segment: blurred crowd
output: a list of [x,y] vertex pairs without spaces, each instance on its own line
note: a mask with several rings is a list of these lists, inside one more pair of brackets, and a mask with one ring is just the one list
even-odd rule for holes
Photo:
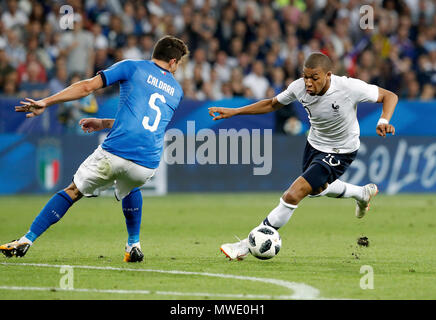
[[[276,95],[301,74],[303,61],[310,52],[321,51],[334,60],[334,74],[355,77],[391,90],[404,99],[430,100],[435,98],[436,74],[436,0],[377,0],[367,1],[345,0],[259,0],[255,1],[219,0],[65,0],[61,1],[3,0],[0,7],[0,90],[3,95],[29,96],[36,99],[58,91],[67,86],[73,77],[86,78],[118,61],[125,59],[150,59],[155,40],[167,34],[182,38],[189,45],[190,57],[177,72],[176,77],[182,85],[186,98],[199,100],[244,97],[259,99]],[[374,15],[373,25],[364,18],[360,10],[363,4],[371,5]],[[73,8],[74,14],[70,16],[60,8],[66,4]],[[65,19],[71,17],[72,30],[66,28]],[[103,93],[115,93],[117,88],[107,88]]]

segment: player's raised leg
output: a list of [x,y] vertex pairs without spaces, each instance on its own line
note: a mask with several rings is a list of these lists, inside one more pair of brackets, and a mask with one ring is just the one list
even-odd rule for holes
[[140,241],[140,230],[142,214],[142,205],[143,201],[141,192],[139,188],[134,188],[127,196],[122,199],[122,207],[125,218],[126,225],[128,234],[128,239],[126,244],[125,251],[124,262],[140,262],[143,260],[144,256],[141,250]]
[[34,220],[30,227],[29,231],[19,239],[0,246],[1,251],[5,256],[10,257],[14,256],[21,257],[25,255],[30,247],[36,239],[40,236],[52,225],[59,221],[73,204],[82,197],[82,195],[73,182],[68,187],[63,190],[56,193],[47,203]]
[[319,194],[314,196],[325,196],[335,198],[354,198],[356,201],[356,205],[355,214],[357,218],[362,218],[366,213],[369,209],[371,199],[377,195],[378,189],[376,185],[371,183],[364,186],[359,186],[344,182],[338,179],[328,185],[328,186],[324,191]]
[[[312,192],[312,187],[303,176],[299,176],[279,200],[279,203],[260,224],[271,226],[277,230],[285,225],[289,221],[298,205],[299,202]],[[222,245],[220,249],[230,260],[242,260],[247,257],[249,253],[248,246],[248,239],[246,238],[235,243],[227,243]]]

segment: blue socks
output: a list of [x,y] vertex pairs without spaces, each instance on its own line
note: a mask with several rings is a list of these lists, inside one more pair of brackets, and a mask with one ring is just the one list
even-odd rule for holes
[[[63,190],[58,192],[52,197],[34,220],[29,230],[24,237],[32,242],[32,243],[52,225],[59,221],[73,204],[72,198]],[[128,246],[139,242],[140,229],[142,214],[142,195],[139,188],[134,188],[127,196],[122,199],[122,207],[125,218],[128,235]]]
[[127,196],[122,199],[122,207],[125,218],[128,235],[128,245],[130,246],[135,243],[139,243],[140,228],[141,224],[142,212],[142,204],[143,202],[142,195],[139,188],[134,188]]
[[53,224],[57,222],[62,218],[73,203],[71,197],[63,190],[56,193],[48,202],[35,219],[32,224],[29,231],[25,236],[29,240],[33,242],[44,232]]

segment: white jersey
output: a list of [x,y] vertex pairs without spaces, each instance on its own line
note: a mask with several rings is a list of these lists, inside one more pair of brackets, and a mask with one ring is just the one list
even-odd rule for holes
[[331,75],[330,87],[323,96],[311,95],[306,92],[305,86],[303,78],[293,81],[288,88],[277,96],[278,102],[286,106],[293,101],[298,100],[307,111],[311,126],[307,141],[317,150],[327,153],[350,153],[356,151],[360,145],[359,134],[360,136],[360,130],[357,118],[357,104],[361,102],[376,102],[378,99],[378,87],[375,85],[371,85],[361,80],[342,76]]

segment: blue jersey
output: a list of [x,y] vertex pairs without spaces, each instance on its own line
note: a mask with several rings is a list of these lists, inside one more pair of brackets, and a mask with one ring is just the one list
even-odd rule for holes
[[183,96],[183,90],[170,72],[160,67],[152,61],[144,60],[123,60],[100,72],[105,87],[119,81],[120,85],[120,99],[118,109],[113,126],[102,145],[103,149],[122,158],[132,161],[142,166],[153,169],[158,167],[162,154],[165,130],[181,100]]

